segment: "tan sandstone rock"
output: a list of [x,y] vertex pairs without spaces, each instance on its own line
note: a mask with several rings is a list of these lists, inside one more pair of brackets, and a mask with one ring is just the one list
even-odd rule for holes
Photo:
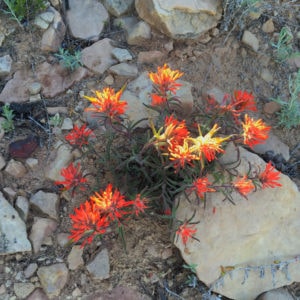
[[204,33],[217,26],[218,21],[221,17],[222,9],[221,1],[217,0],[151,0],[147,1],[141,0],[136,0],[135,3],[136,9],[140,17],[155,28],[167,35],[175,39],[197,38]]
[[[230,298],[247,300],[254,299],[263,292],[295,282],[300,281],[300,264],[299,260],[300,248],[299,230],[300,226],[300,194],[294,182],[281,173],[280,180],[282,187],[259,190],[250,194],[247,200],[238,194],[231,194],[235,205],[224,199],[224,193],[208,193],[205,209],[203,203],[199,204],[192,193],[189,197],[189,202],[183,194],[177,198],[179,205],[176,214],[176,218],[183,221],[189,219],[195,214],[193,221],[201,221],[196,225],[197,231],[195,237],[201,241],[190,239],[185,248],[180,239],[175,239],[175,245],[179,248],[184,259],[189,264],[196,264],[197,276],[215,291]],[[251,174],[264,170],[266,163],[257,155],[249,152],[241,147],[236,148],[230,144],[226,149],[226,153],[220,161],[227,164],[237,164],[238,150],[241,160],[241,164],[237,167],[239,174],[244,175],[249,171],[249,164],[251,164]],[[225,275],[221,277],[221,266],[226,269]]]

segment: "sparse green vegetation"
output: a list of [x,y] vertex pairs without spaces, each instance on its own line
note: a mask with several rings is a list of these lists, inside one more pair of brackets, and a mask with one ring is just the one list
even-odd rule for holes
[[81,51],[75,51],[74,54],[72,54],[66,49],[60,48],[59,51],[60,52],[53,55],[57,58],[58,58],[62,65],[66,68],[72,71],[76,70],[78,67],[82,66],[81,59]]
[[281,105],[281,109],[279,113],[278,112],[279,120],[279,125],[285,127],[289,129],[298,126],[300,123],[300,69],[297,74],[295,79],[293,80],[291,76],[290,75],[289,82],[289,91],[290,97],[288,101],[282,100],[281,98],[271,99],[274,101],[280,104]]
[[293,53],[293,49],[292,45],[293,35],[289,27],[286,26],[281,29],[277,43],[272,43],[272,45],[275,49],[275,56],[277,61],[279,62],[283,62],[287,60]]
[[7,14],[11,15],[12,19],[13,19],[18,23],[20,27],[22,27],[22,23],[20,22],[27,20],[27,21],[36,16],[37,13],[46,8],[46,6],[44,0],[3,0],[6,5],[8,9],[3,11]]
[[10,105],[9,104],[5,104],[2,108],[3,110],[2,115],[5,119],[1,124],[1,126],[6,133],[13,131],[15,127],[14,124],[13,117],[14,119],[14,114],[12,109],[10,109]]

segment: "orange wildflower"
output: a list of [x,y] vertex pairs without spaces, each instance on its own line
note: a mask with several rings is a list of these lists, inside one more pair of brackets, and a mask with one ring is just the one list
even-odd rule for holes
[[187,139],[185,139],[182,145],[175,143],[171,143],[171,144],[168,149],[169,151],[169,159],[174,162],[174,167],[177,171],[180,167],[183,169],[186,163],[192,166],[192,161],[197,159],[197,156],[191,152]]
[[190,225],[186,222],[179,226],[179,227],[177,231],[176,230],[176,235],[180,237],[184,245],[186,246],[187,242],[190,238],[193,238],[193,236],[197,231],[197,229],[194,229],[194,226],[196,225]]
[[256,145],[261,143],[268,139],[268,134],[271,128],[271,127],[266,125],[261,119],[255,121],[255,120],[251,118],[246,114],[245,116],[245,120],[244,124],[242,121],[244,144],[245,144],[252,148]]
[[127,105],[127,101],[120,101],[120,97],[121,97],[123,91],[122,89],[116,93],[115,93],[114,89],[107,87],[109,88],[104,88],[102,92],[100,91],[96,91],[94,92],[96,96],[97,97],[93,97],[83,96],[91,102],[94,107],[85,109],[88,111],[92,111],[97,113],[101,113],[105,114],[109,118],[113,119],[120,115],[125,113],[125,109]]
[[69,190],[73,188],[80,187],[81,190],[85,190],[86,188],[84,184],[87,182],[87,179],[83,177],[83,175],[80,169],[80,163],[78,163],[76,167],[75,167],[72,162],[68,167],[61,170],[61,174],[65,179],[61,181],[55,181],[56,186],[57,185],[63,185],[65,190]]
[[163,67],[159,67],[157,68],[157,72],[155,73],[150,72],[149,75],[150,80],[157,86],[160,92],[164,95],[167,91],[171,91],[174,95],[176,91],[181,85],[181,84],[175,82],[176,80],[180,78],[183,74],[177,70],[171,70],[166,63],[165,63]]
[[[157,132],[153,126],[152,125],[152,129],[154,136],[155,141],[154,144],[158,149],[162,150],[166,150],[170,145],[175,144],[182,144],[185,138],[187,138],[189,134],[189,132],[186,126],[185,121],[179,121],[176,119],[171,115],[166,117],[164,127],[160,128]],[[160,132],[165,131],[162,133]]]
[[138,193],[136,197],[133,201],[129,201],[134,207],[134,212],[137,217],[139,214],[140,213],[144,213],[145,209],[149,207],[145,205],[148,201],[149,200],[145,198],[141,198],[141,195],[139,194]]
[[94,132],[90,129],[86,127],[88,126],[85,124],[80,127],[79,127],[76,125],[75,124],[72,130],[69,134],[65,136],[65,138],[71,145],[75,145],[80,147],[80,148],[84,145],[88,145],[88,139],[93,133]]
[[190,138],[188,139],[192,142],[191,151],[196,154],[197,154],[199,160],[201,161],[202,167],[204,167],[203,154],[209,163],[210,162],[212,161],[216,158],[216,154],[219,153],[224,153],[224,151],[221,147],[221,144],[225,141],[231,137],[220,138],[222,137],[212,137],[219,129],[216,123],[211,130],[204,136],[202,136],[199,126],[199,131],[200,135],[198,137],[194,138]]
[[242,195],[245,196],[255,189],[255,186],[250,178],[249,180],[248,178],[245,174],[243,177],[238,177],[236,181],[232,184],[235,189]]
[[195,191],[198,197],[202,199],[203,199],[206,192],[215,192],[216,190],[208,186],[211,185],[211,184],[208,179],[209,178],[204,177],[203,178],[199,178],[194,181],[191,188],[190,189],[191,191]]
[[167,101],[167,97],[158,95],[156,94],[151,94],[151,98],[152,100],[151,104],[154,106],[159,106],[164,105]]
[[114,191],[112,184],[108,184],[105,190],[100,192],[100,193],[95,192],[90,198],[90,200],[94,202],[97,208],[103,213],[108,216],[108,219],[113,220],[120,220],[124,215],[128,214],[128,211],[125,211],[124,208],[130,205],[130,202],[125,200],[124,196],[116,189]]
[[234,96],[232,99],[231,104],[236,112],[240,113],[246,110],[257,111],[257,109],[256,104],[254,100],[254,96],[246,91],[236,90],[238,91],[234,91]]
[[269,162],[266,166],[264,171],[260,174],[259,174],[258,178],[262,185],[262,187],[263,189],[267,187],[273,188],[283,186],[278,182],[277,182],[280,178],[280,172],[275,170],[275,167]]
[[87,243],[91,243],[95,236],[105,233],[109,223],[106,216],[102,215],[93,202],[87,201],[85,203],[81,204],[79,208],[75,208],[74,214],[69,215],[72,221],[72,225],[71,234],[69,237],[72,241],[77,242],[83,238],[82,247]]

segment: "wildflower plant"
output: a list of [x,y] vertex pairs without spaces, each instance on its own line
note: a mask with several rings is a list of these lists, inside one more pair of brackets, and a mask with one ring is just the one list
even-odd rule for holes
[[[94,91],[92,96],[84,96],[93,106],[87,109],[99,117],[99,124],[106,129],[100,135],[101,144],[105,145],[105,151],[93,150],[93,154],[98,156],[97,168],[109,172],[112,179],[103,189],[93,188],[84,176],[81,165],[71,165],[62,171],[65,180],[55,182],[68,190],[81,190],[89,187],[92,192],[86,201],[70,215],[72,226],[70,239],[75,242],[82,242],[82,246],[92,242],[96,236],[102,236],[112,227],[116,227],[123,238],[123,225],[133,217],[152,209],[156,213],[172,219],[175,217],[176,205],[173,198],[182,191],[188,198],[191,193],[195,193],[200,203],[205,202],[207,193],[224,192],[225,198],[232,202],[231,193],[235,192],[245,197],[258,189],[279,187],[280,174],[269,162],[264,170],[257,170],[251,174],[240,174],[227,170],[229,175],[228,182],[210,179],[209,172],[219,177],[220,164],[218,159],[225,151],[226,144],[230,142],[250,148],[266,141],[270,128],[261,119],[257,120],[249,116],[249,112],[257,111],[254,96],[246,91],[234,91],[233,95],[226,95],[221,103],[212,98],[208,98],[203,106],[194,112],[189,119],[182,119],[177,111],[182,105],[176,94],[181,85],[176,81],[184,75],[177,70],[172,70],[167,64],[148,74],[153,84],[153,92],[150,96],[152,102],[148,107],[158,112],[159,116],[155,120],[151,119],[147,128],[138,128],[139,121],[134,124],[126,117],[127,102],[121,99],[124,87],[119,92],[111,88],[105,88],[101,91]],[[192,217],[187,220],[174,220],[176,238],[181,240],[184,246],[191,239],[201,242],[197,237],[196,221]],[[94,133],[85,124],[80,127],[74,126],[73,130],[65,137],[68,142],[82,151],[91,144],[89,138]]]

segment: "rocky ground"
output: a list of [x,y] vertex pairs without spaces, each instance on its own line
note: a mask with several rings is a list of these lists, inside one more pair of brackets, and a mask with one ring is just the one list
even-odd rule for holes
[[[84,200],[85,194],[72,197],[67,194],[61,194],[53,182],[59,178],[61,168],[73,160],[80,160],[80,154],[69,147],[64,138],[74,125],[87,121],[93,127],[93,119],[83,111],[89,105],[83,96],[90,95],[92,90],[110,86],[117,89],[128,83],[124,98],[131,103],[130,117],[136,119],[145,113],[137,100],[141,98],[147,103],[151,86],[145,72],[153,71],[164,63],[184,73],[184,98],[198,106],[206,95],[212,95],[217,98],[238,89],[250,91],[255,95],[261,118],[273,127],[270,141],[256,152],[263,154],[270,149],[283,156],[280,167],[283,172],[289,173],[289,166],[299,159],[297,151],[292,152],[300,144],[299,127],[288,129],[278,126],[278,118],[276,114],[281,107],[270,98],[289,99],[288,81],[290,76],[294,76],[300,66],[299,57],[295,56],[283,62],[278,62],[273,44],[277,43],[282,26],[288,26],[294,38],[291,43],[294,52],[300,51],[299,4],[294,1],[265,2],[262,6],[245,12],[233,1],[206,8],[210,9],[209,20],[210,28],[202,28],[205,34],[197,32],[199,28],[198,20],[187,36],[173,28],[163,33],[156,28],[147,15],[148,8],[142,6],[141,1],[136,1],[136,11],[133,1],[123,1],[121,5],[104,0],[105,7],[95,0],[90,8],[83,7],[76,1],[69,0],[70,10],[65,9],[59,1],[52,0],[50,6],[45,13],[21,27],[7,15],[0,11],[0,107],[9,102],[15,113],[14,131],[9,133],[0,132],[0,299],[134,299],[201,299],[207,291],[205,284],[187,282],[191,273],[183,267],[184,262],[170,237],[172,230],[169,221],[150,213],[129,222],[126,228],[127,254],[117,234],[111,232],[100,241],[84,249],[67,244],[70,225],[69,214]],[[60,45],[71,51],[81,51],[82,66],[72,71],[66,69],[53,53],[58,53]],[[101,189],[109,180],[109,174],[100,173]],[[292,174],[288,174],[299,186],[299,168]],[[53,122],[53,116],[58,113],[62,122],[57,127]],[[179,25],[183,27],[175,10],[171,12]],[[11,143],[21,140],[21,150]],[[95,141],[96,147],[101,150],[101,141]],[[285,297],[297,297],[295,292]]]

